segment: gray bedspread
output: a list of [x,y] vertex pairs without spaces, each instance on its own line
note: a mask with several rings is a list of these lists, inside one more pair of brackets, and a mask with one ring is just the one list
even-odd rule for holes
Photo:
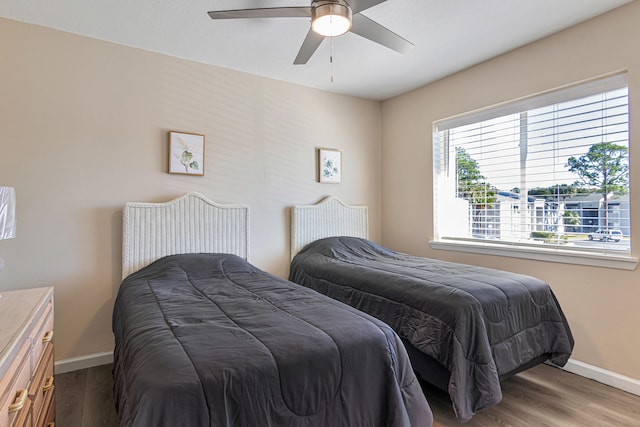
[[306,286],[381,319],[419,350],[437,361],[450,371],[448,390],[458,419],[465,423],[476,411],[501,402],[500,377],[548,354],[552,363],[563,366],[572,352],[574,342],[568,323],[550,287],[544,282],[533,277],[509,272],[412,256],[395,252],[363,239],[347,237],[334,237],[313,242],[296,255],[291,264],[290,280]]
[[113,313],[113,331],[115,336],[114,369],[116,403],[120,426],[243,426],[431,426],[432,415],[400,340],[392,330],[382,322],[314,291],[265,273],[235,255],[193,254],[166,257],[127,277],[120,287]]

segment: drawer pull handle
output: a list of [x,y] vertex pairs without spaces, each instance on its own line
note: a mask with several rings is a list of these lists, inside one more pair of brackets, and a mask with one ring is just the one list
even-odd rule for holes
[[48,391],[52,389],[54,385],[54,378],[55,377],[51,376],[46,379],[44,384],[43,387],[43,391]]
[[42,339],[43,344],[45,344],[52,341],[53,339],[53,330],[52,330],[45,333]]
[[16,392],[16,396],[13,404],[9,405],[8,410],[9,413],[17,412],[23,408],[27,400],[28,394],[27,388]]

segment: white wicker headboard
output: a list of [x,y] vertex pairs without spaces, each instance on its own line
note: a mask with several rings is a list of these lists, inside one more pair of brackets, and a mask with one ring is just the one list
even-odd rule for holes
[[216,203],[197,193],[188,193],[180,197],[165,203],[147,203],[129,202],[125,205],[123,223],[123,279],[132,273],[167,255],[190,253],[229,253],[237,255],[245,259],[249,259],[249,207],[245,205],[225,205]]
[[306,245],[319,239],[336,236],[348,236],[368,239],[368,211],[366,206],[351,206],[344,203],[336,197],[330,196],[313,205],[296,205],[292,207],[291,214],[291,259]]

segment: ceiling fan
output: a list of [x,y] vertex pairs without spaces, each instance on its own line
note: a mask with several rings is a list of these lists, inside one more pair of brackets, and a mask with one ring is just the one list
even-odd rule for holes
[[[312,0],[309,7],[260,7],[229,10],[209,11],[209,16],[213,19],[239,19],[262,18],[301,17],[311,18],[311,26],[294,61],[295,65],[306,64],[325,38],[341,35],[349,31],[401,53],[406,53],[412,48],[413,44],[381,25],[361,14],[365,10],[381,3],[387,0]],[[260,4],[262,0],[255,0],[255,4]]]

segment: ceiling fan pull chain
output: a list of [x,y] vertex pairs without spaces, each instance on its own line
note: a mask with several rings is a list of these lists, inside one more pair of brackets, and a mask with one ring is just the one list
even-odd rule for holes
[[332,84],[334,80],[333,71],[333,37],[329,37],[330,41],[330,81]]

